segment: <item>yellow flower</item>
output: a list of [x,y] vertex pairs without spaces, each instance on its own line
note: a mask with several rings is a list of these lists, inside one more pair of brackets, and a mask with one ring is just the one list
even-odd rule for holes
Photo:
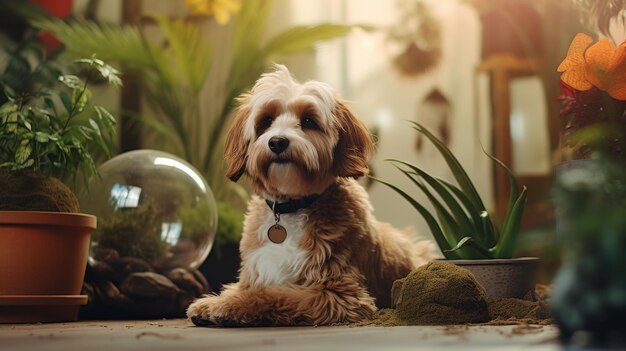
[[224,25],[228,23],[231,15],[237,14],[241,8],[241,4],[240,0],[185,0],[186,5],[191,9],[192,14],[199,15],[214,16],[216,22],[221,25]]
[[617,47],[608,39],[601,40],[592,45],[593,39],[589,36],[585,34],[579,33],[574,39],[568,51],[567,56],[556,70],[562,72],[561,80],[573,88],[584,91],[595,87],[606,92],[614,98],[620,100],[626,100],[626,42]]

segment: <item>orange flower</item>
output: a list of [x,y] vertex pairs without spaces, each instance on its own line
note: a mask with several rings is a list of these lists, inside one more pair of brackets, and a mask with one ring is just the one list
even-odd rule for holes
[[558,72],[563,72],[561,76],[561,80],[577,90],[587,90],[591,89],[592,85],[586,78],[587,66],[585,61],[584,54],[593,41],[591,37],[582,33],[576,35],[569,48],[566,57],[562,62],[557,69]]
[[594,86],[601,90],[605,91],[614,98],[620,100],[626,100],[626,42],[617,47],[608,39],[604,39],[592,45],[593,39],[589,36],[585,34],[579,33],[574,39],[569,49],[566,57],[556,70],[562,72],[561,80],[570,86],[578,90],[584,91],[590,89]]

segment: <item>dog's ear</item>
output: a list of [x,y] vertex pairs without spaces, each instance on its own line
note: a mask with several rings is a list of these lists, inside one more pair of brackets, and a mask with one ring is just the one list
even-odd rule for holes
[[245,137],[244,133],[246,121],[250,112],[250,109],[245,102],[245,97],[235,112],[235,116],[227,135],[225,145],[224,156],[227,163],[227,167],[226,174],[228,178],[235,182],[245,173],[245,166],[247,159],[247,151],[249,142]]
[[368,163],[374,148],[371,136],[364,124],[360,121],[348,107],[344,101],[337,100],[335,107],[333,112],[337,121],[339,132],[339,139],[334,152],[334,167],[336,176],[357,178],[367,175],[369,171]]

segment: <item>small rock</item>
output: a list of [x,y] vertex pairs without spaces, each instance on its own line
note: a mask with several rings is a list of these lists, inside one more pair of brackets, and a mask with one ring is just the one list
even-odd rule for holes
[[117,250],[109,248],[97,248],[96,250],[95,248],[94,258],[99,261],[103,261],[109,264],[113,264],[118,260],[120,259],[120,256]]
[[125,294],[138,297],[174,299],[181,291],[174,283],[164,276],[153,272],[141,272],[139,273],[132,273],[126,277],[120,286],[121,291]]
[[212,289],[206,277],[199,270],[195,269],[191,271],[197,281],[201,284],[203,288],[202,293],[206,294],[212,291]]
[[203,291],[203,286],[195,279],[193,274],[187,270],[182,268],[175,268],[167,273],[167,277],[173,282],[180,288],[190,293],[194,296],[198,296],[202,295]]
[[120,307],[123,308],[127,308],[132,305],[132,301],[126,296],[120,292],[116,285],[109,281],[105,281],[98,284],[98,290],[100,291],[101,295],[102,302],[110,306]]
[[94,263],[88,265],[93,269],[94,275],[96,281],[102,281],[107,280],[115,282],[119,282],[120,276],[111,266],[104,261],[97,261]]
[[122,277],[126,277],[130,274],[140,272],[154,272],[153,268],[145,261],[141,259],[134,257],[122,257],[115,263],[114,268],[120,273]]

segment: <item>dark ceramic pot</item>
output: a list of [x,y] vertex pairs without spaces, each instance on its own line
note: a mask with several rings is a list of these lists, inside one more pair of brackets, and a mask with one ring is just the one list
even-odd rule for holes
[[485,289],[487,296],[493,298],[517,298],[521,299],[532,295],[535,289],[538,258],[534,257],[521,257],[523,258],[501,259],[452,260],[442,260],[454,264],[472,272],[478,281]]

